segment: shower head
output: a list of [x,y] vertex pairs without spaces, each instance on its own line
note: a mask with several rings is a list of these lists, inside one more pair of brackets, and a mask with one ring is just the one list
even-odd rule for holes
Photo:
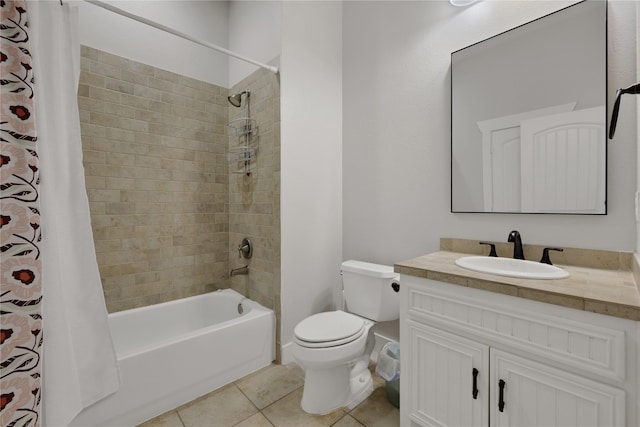
[[250,92],[246,90],[229,96],[228,95],[228,99],[229,103],[235,107],[240,107],[242,103],[242,95],[246,94],[247,98],[250,94]]

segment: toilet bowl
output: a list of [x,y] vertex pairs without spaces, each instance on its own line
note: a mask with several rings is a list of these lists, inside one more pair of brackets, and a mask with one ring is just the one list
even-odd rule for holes
[[305,371],[305,381],[301,406],[304,411],[314,414],[325,414],[342,407],[352,409],[369,396],[373,390],[373,381],[368,367],[369,359],[375,343],[373,328],[377,321],[398,319],[399,313],[399,296],[393,285],[398,283],[399,277],[391,267],[357,261],[347,261],[342,264],[343,286],[345,304],[351,311],[339,310],[315,314],[302,320],[295,328],[292,349],[292,356]]
[[305,370],[305,384],[301,406],[304,411],[314,414],[325,414],[341,407],[353,408],[373,392],[373,383],[368,367],[368,363],[374,341],[372,327],[375,322],[339,310],[317,314],[305,319],[296,326],[292,355]]

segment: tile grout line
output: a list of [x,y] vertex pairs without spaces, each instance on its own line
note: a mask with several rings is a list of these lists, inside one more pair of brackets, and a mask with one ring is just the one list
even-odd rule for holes
[[240,392],[254,407],[258,412],[255,413],[235,424],[234,427],[259,413],[264,416],[273,427],[273,423],[263,414],[262,414],[262,410],[258,408],[256,404],[250,399],[238,384],[237,385],[238,380],[237,380],[232,383]]
[[[178,408],[177,408],[174,410],[183,427],[187,427],[186,426],[178,410]],[[184,406],[183,404],[182,406]]]
[[[278,402],[284,399],[288,396],[297,391],[301,388],[303,387],[303,385],[296,388],[268,405],[261,409],[258,409],[259,413],[273,426],[275,427],[275,424],[273,422],[263,411],[272,406]],[[244,393],[240,387],[236,385],[241,392],[246,397],[251,401]],[[253,405],[257,408],[255,404]],[[235,386],[235,381],[234,384]]]

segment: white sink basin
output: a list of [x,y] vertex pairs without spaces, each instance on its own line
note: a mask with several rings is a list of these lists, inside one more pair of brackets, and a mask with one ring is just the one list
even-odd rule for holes
[[569,273],[561,268],[555,266],[537,262],[508,258],[499,257],[477,256],[467,256],[455,260],[455,264],[459,266],[473,271],[511,277],[530,279],[560,279],[569,277]]

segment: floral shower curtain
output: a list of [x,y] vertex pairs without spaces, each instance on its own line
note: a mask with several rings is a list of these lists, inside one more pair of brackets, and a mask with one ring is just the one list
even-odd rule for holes
[[0,133],[0,168],[1,176],[0,199],[0,274],[0,425],[40,425],[40,416],[42,357],[43,340],[41,314],[41,244],[39,190],[39,164],[34,112],[33,72],[28,33],[26,7],[23,1],[0,1],[1,18],[0,47],[0,96],[1,100]]
[[[84,408],[117,390],[119,384],[117,364],[107,325],[107,315],[94,249],[83,171],[79,121],[72,53],[70,7],[53,1],[0,1],[2,12],[2,74],[0,78],[2,93],[2,244],[2,290],[0,294],[2,307],[2,403],[0,415],[3,427],[18,419],[17,425],[66,426]],[[26,415],[33,417],[33,422],[26,423]]]

